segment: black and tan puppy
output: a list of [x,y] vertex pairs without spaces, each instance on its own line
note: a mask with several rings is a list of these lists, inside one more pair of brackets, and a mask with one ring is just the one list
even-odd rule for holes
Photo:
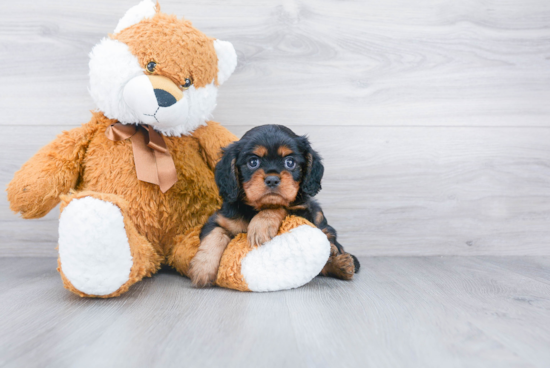
[[361,265],[353,255],[344,252],[343,247],[338,243],[336,232],[328,223],[318,203],[311,198],[319,192],[324,169],[320,156],[312,149],[306,136],[299,136],[283,125],[265,125],[251,129],[238,141],[233,143],[224,149],[222,160],[216,165],[215,178],[223,203],[221,209],[211,216],[200,232],[201,243],[198,252],[191,262],[189,274],[194,285],[200,287],[210,286],[215,279],[222,254],[231,239],[239,233],[247,232],[248,241],[253,246],[260,245],[272,239],[277,233],[283,219],[288,215],[302,216],[313,223],[326,234],[331,244],[331,256],[320,274],[350,280]]

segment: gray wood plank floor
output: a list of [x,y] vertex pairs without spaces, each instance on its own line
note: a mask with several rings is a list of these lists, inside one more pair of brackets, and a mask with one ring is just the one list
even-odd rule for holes
[[361,257],[363,268],[354,281],[348,282],[319,277],[304,287],[289,291],[259,294],[236,292],[218,288],[202,290],[191,289],[189,280],[167,270],[134,286],[128,293],[117,299],[105,300],[82,299],[63,289],[52,258],[0,258],[0,365],[10,367],[366,367],[549,367],[550,361],[550,257]]

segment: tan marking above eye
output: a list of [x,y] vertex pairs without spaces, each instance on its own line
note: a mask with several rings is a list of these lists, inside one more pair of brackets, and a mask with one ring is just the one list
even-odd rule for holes
[[278,151],[277,151],[280,156],[284,157],[289,155],[293,153],[294,153],[288,146],[282,145],[283,146],[279,146]]
[[258,156],[259,157],[263,157],[268,154],[267,153],[268,151],[266,147],[262,146],[256,146],[252,152],[254,154]]

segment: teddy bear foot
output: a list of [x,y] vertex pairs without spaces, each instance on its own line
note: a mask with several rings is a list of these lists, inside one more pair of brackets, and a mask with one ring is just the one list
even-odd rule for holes
[[330,245],[326,236],[321,230],[307,225],[301,225],[287,232],[277,236],[270,241],[250,251],[242,261],[241,272],[250,290],[258,292],[290,289],[299,287],[307,283],[317,276],[329,257]]
[[64,275],[76,289],[86,294],[100,296],[110,294],[116,291],[129,280],[130,272],[133,265],[133,261],[121,211],[118,207],[111,203],[91,197],[85,197],[78,199],[73,199],[63,211],[60,218],[59,227],[59,254],[62,271]]
[[59,223],[59,270],[66,288],[81,296],[103,298],[117,296],[128,290],[130,286],[143,278],[152,274],[158,270],[162,257],[158,255],[146,238],[138,234],[132,223],[125,215],[126,203],[116,196],[92,192],[73,193],[63,199],[62,211]]
[[[279,230],[278,235],[269,241],[257,247],[251,247],[247,240],[247,233],[242,233],[233,238],[223,253],[219,266],[215,285],[241,291],[266,292],[296,288],[306,284],[319,274],[329,258],[331,246],[325,234],[304,218],[289,215],[283,222]],[[190,265],[200,245],[200,240],[199,236],[202,226],[198,226],[174,239],[175,246],[167,258],[168,264],[184,275],[189,276]]]

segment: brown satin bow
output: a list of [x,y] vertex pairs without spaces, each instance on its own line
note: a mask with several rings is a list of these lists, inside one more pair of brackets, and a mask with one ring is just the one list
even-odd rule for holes
[[168,150],[165,142],[162,136],[151,127],[147,125],[125,125],[118,122],[109,126],[105,132],[107,138],[113,141],[120,141],[130,138],[132,143],[136,172],[139,180],[158,185],[163,193],[170,189],[177,181],[177,174],[174,162]]

